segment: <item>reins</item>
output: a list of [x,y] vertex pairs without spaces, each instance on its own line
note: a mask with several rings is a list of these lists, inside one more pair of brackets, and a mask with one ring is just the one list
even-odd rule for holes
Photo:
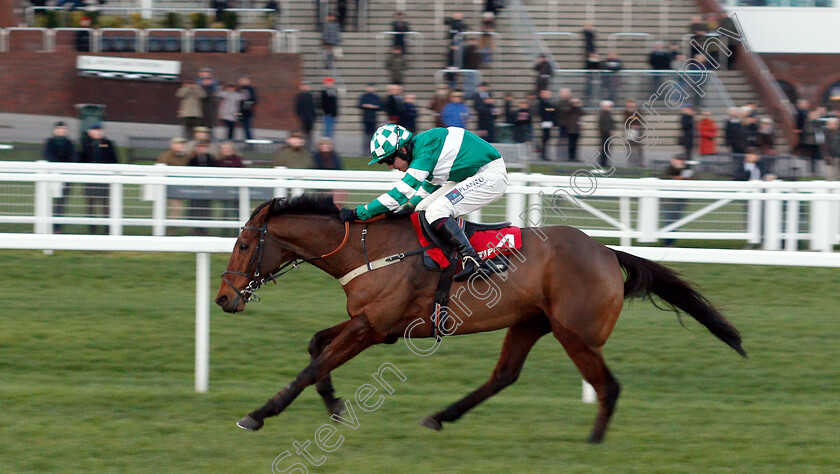
[[[275,272],[264,278],[259,279],[266,236],[281,246],[294,252],[298,252],[294,247],[274,237],[268,231],[267,222],[261,227],[251,226],[243,226],[241,230],[254,230],[260,232],[257,248],[249,262],[248,269],[254,267],[253,277],[246,273],[229,270],[225,270],[222,275],[223,281],[234,290],[237,295],[237,299],[241,299],[247,302],[260,300],[255,291],[268,282],[275,282],[280,277],[303,264],[327,258],[341,251],[346,245],[349,239],[350,222],[344,222],[345,231],[343,239],[339,246],[332,251],[319,256],[304,259],[297,257],[281,265]],[[246,287],[239,291],[227,278],[228,274],[243,276],[251,279]]]

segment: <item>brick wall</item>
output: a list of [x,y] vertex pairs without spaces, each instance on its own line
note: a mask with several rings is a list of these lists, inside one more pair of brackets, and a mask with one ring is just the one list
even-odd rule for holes
[[18,21],[15,16],[14,6],[15,0],[0,0],[0,27],[12,27],[18,25]]
[[[107,106],[106,119],[110,121],[161,123],[177,123],[177,100],[174,95],[179,84],[79,77],[75,69],[76,53],[0,52],[0,83],[5,85],[0,91],[0,108],[3,112],[51,115],[76,115],[74,103],[101,103]],[[105,56],[127,56],[151,59],[177,60],[182,62],[182,78],[189,79],[195,78],[202,67],[211,67],[217,78],[224,82],[234,82],[241,74],[250,76],[257,91],[258,99],[254,127],[283,130],[297,128],[293,105],[301,75],[301,61],[298,55],[260,53],[244,54],[116,54],[101,53]]]
[[818,103],[822,98],[831,84],[840,80],[840,54],[776,54],[764,53],[760,55],[776,79],[785,81],[795,86],[800,98],[807,99],[813,103]]

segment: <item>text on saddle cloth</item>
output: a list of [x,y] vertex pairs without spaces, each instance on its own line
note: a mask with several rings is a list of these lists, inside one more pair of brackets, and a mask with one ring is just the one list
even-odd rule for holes
[[[503,228],[488,230],[478,230],[468,237],[471,243],[482,259],[490,259],[502,254],[511,254],[513,250],[518,250],[522,247],[521,228],[514,226],[503,227]],[[432,244],[423,231],[418,213],[413,213],[410,217],[419,242],[424,247]],[[442,270],[449,266],[449,260],[440,248],[436,247],[425,252]],[[463,227],[466,223],[467,229],[474,224],[458,219],[459,224]]]

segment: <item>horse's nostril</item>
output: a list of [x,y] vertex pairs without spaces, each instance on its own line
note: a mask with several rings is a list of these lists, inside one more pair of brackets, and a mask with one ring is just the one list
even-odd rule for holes
[[221,305],[225,304],[228,300],[228,297],[225,295],[221,295],[216,299],[216,303],[217,305]]

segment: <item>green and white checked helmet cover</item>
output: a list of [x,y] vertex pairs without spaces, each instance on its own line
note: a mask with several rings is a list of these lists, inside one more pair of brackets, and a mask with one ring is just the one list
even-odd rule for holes
[[371,165],[393,154],[408,143],[412,137],[412,133],[402,126],[395,124],[386,124],[377,129],[371,140],[370,147],[372,159],[367,165]]

